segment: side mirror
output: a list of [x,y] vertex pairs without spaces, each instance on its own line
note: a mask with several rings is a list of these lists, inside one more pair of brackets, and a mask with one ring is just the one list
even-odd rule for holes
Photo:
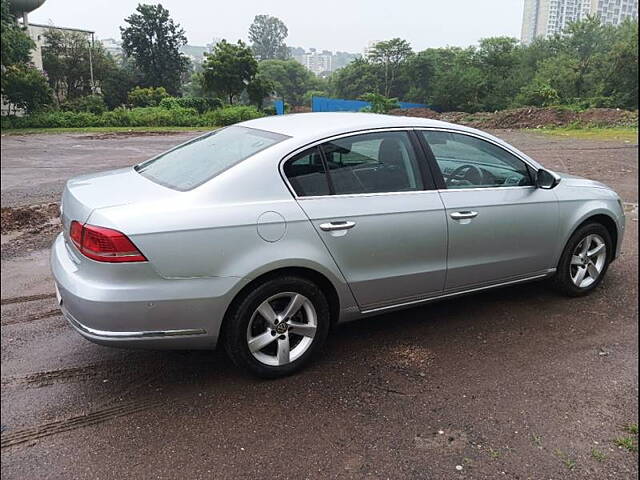
[[546,189],[552,189],[558,185],[560,181],[560,177],[556,174],[547,170],[543,169],[538,169],[536,177],[536,184],[537,188]]

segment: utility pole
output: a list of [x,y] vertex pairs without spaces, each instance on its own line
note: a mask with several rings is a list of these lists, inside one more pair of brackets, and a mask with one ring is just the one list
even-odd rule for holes
[[94,74],[93,70],[92,53],[94,46],[94,34],[95,33],[91,32],[91,42],[89,52],[90,75],[91,94],[95,94]]

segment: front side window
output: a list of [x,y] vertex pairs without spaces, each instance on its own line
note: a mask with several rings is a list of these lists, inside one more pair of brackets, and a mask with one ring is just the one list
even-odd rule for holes
[[418,165],[409,137],[407,132],[389,132],[369,133],[340,138],[326,143],[321,146],[325,157],[331,183],[336,194],[384,193],[423,190],[424,188]]
[[534,184],[530,170],[524,162],[505,150],[491,143],[472,136],[457,133],[434,131],[421,131],[434,156],[448,189],[504,187],[517,186],[530,186]]
[[135,167],[136,171],[153,181],[173,189],[184,191],[194,188],[202,184],[231,167],[259,152],[289,137],[262,130],[238,126],[232,126],[208,133],[167,152],[140,164]]

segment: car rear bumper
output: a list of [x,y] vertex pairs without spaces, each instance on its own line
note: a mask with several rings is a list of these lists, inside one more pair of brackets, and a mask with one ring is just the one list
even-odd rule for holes
[[78,265],[76,255],[66,243],[61,234],[53,244],[51,254],[51,265],[61,310],[73,328],[85,338],[95,343],[113,346],[139,348],[206,349],[215,347],[223,317],[239,279],[235,277],[223,277],[176,279],[167,279],[157,276],[149,264],[115,264],[103,265],[84,259]]

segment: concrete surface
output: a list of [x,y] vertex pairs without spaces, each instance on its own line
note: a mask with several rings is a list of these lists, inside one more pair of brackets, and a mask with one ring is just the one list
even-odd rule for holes
[[[495,132],[551,168],[588,176],[616,187],[628,205],[628,228],[621,259],[613,264],[602,287],[585,299],[569,299],[557,296],[538,283],[498,290],[356,322],[335,330],[322,356],[307,371],[279,381],[261,381],[241,375],[220,352],[165,352],[117,350],[90,344],[71,331],[57,312],[47,265],[47,250],[2,249],[2,474],[5,479],[42,478],[430,478],[514,478],[525,479],[598,478],[637,478],[638,454],[616,446],[614,440],[625,435],[624,426],[638,422],[638,320],[637,145],[561,139],[517,132]],[[188,133],[159,136],[40,135],[2,138],[2,207],[57,201],[65,178],[81,173],[128,165],[190,137]]]

